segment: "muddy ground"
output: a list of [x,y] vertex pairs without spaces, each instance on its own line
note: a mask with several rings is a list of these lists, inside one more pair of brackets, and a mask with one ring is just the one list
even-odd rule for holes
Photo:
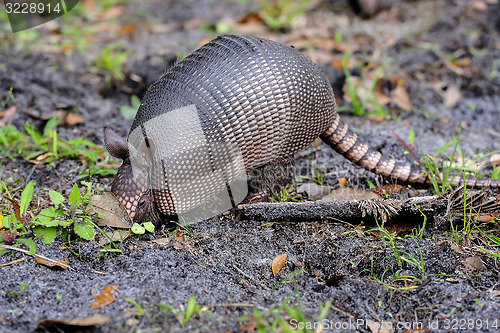
[[[213,331],[227,332],[250,331],[262,326],[263,331],[283,330],[286,321],[294,329],[299,316],[284,305],[300,309],[308,328],[322,332],[315,324],[325,303],[331,302],[323,322],[323,331],[377,332],[377,324],[383,325],[381,332],[405,332],[500,331],[500,249],[486,244],[477,229],[457,245],[448,222],[438,225],[434,219],[427,220],[421,237],[408,237],[412,231],[398,235],[397,248],[424,262],[421,270],[409,263],[396,264],[393,249],[376,233],[369,232],[364,220],[349,225],[341,221],[295,222],[256,221],[225,215],[192,225],[182,241],[171,234],[166,246],[151,241],[165,236],[171,229],[165,228],[152,235],[130,237],[120,245],[122,254],[100,254],[98,243],[76,240],[71,245],[59,239],[47,247],[37,240],[37,252],[51,258],[66,259],[73,270],[51,268],[35,263],[34,259],[14,250],[0,256],[0,274],[0,332],[54,332],[71,331],[94,332]],[[461,146],[466,155],[483,154],[500,148],[500,5],[498,1],[407,1],[363,19],[356,16],[345,1],[313,1],[289,27],[273,32],[251,13],[258,12],[260,4],[243,1],[176,1],[119,2],[103,9],[93,1],[82,1],[83,8],[70,19],[61,19],[37,28],[38,34],[12,35],[3,21],[0,61],[0,95],[5,99],[11,86],[16,100],[4,107],[15,105],[18,111],[8,120],[21,130],[27,120],[42,130],[44,117],[56,110],[78,109],[85,122],[75,125],[61,125],[57,131],[61,138],[83,137],[102,146],[102,126],[118,128],[124,137],[131,123],[120,114],[119,107],[129,103],[131,91],[141,97],[146,86],[161,74],[176,57],[190,52],[229,26],[233,33],[255,34],[294,45],[321,66],[330,78],[341,108],[353,109],[344,88],[346,78],[339,63],[345,53],[350,52],[349,70],[365,85],[372,81],[375,68],[383,68],[376,90],[388,99],[384,116],[356,117],[349,111],[341,115],[351,128],[381,152],[402,161],[413,162],[390,130],[406,141],[412,129],[416,135],[414,152],[432,154],[460,133]],[[21,156],[14,161],[2,156],[0,179],[15,188],[35,179],[37,195],[45,196],[50,188],[67,195],[84,167],[79,160],[56,160],[53,165],[29,163]],[[347,177],[347,187],[368,188],[368,181],[380,186],[392,183],[357,168],[321,143],[296,156],[297,174],[312,177],[311,162],[324,173],[324,183],[338,188],[337,177]],[[124,50],[132,50],[122,68],[128,79],[135,73],[143,79],[141,84],[126,81],[106,85],[104,73],[93,66],[93,58],[113,42],[121,42]],[[116,301],[96,309],[89,308],[98,293],[109,284],[118,286]],[[62,33],[67,26],[96,29],[73,38],[87,41],[84,49],[73,46],[71,37]],[[107,316],[103,323],[85,328],[68,325],[68,321],[97,315]],[[182,318],[183,309],[194,294],[201,309],[184,323]],[[283,252],[289,258],[276,279],[271,271],[271,260]],[[83,179],[108,189],[113,176],[91,176]],[[480,225],[482,231],[499,236],[498,222]],[[6,200],[1,200],[2,215],[12,208]],[[127,298],[137,302],[145,311],[137,315],[138,310]],[[419,195],[432,195],[428,187],[422,187]],[[414,226],[422,231],[423,219]],[[164,310],[167,304],[175,310]]]

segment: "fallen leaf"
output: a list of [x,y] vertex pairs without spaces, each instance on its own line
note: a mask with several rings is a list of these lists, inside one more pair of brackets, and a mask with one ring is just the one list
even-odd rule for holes
[[500,154],[496,153],[498,154],[492,154],[490,157],[490,163],[492,167],[495,167],[500,165]]
[[90,214],[99,213],[101,219],[96,223],[100,226],[107,226],[115,228],[119,228],[128,229],[132,226],[132,222],[128,214],[123,206],[116,198],[111,192],[105,192],[101,195],[93,195],[90,199],[92,206],[87,206],[87,210],[88,210]]
[[53,152],[48,152],[44,153],[40,155],[38,155],[35,159],[35,161],[39,162],[44,160],[50,156],[54,155],[51,153]]
[[369,114],[367,117],[369,120],[374,122],[379,123],[385,120],[385,116],[383,115]]
[[3,126],[5,126],[13,115],[17,112],[17,107],[16,105],[12,105],[12,106],[2,111],[0,111],[0,120],[0,127]]
[[[140,321],[136,318],[128,318],[126,321],[126,325],[130,327],[136,327],[139,323]],[[137,310],[135,307],[134,309],[130,309],[130,312],[133,313],[137,312]]]
[[241,326],[240,325],[239,330],[244,331],[254,331],[256,330],[256,326],[255,322],[251,322],[251,323],[244,325]]
[[118,290],[118,286],[116,285],[109,285],[104,288],[101,291],[95,298],[90,307],[91,309],[95,309],[100,307],[102,306],[106,306],[112,303],[116,298],[116,291]]
[[176,232],[176,240],[180,242],[185,242],[185,239],[183,235],[181,230],[179,229],[177,229]]
[[374,193],[375,193],[381,196],[381,197],[385,197],[387,195],[396,194],[394,193],[399,193],[405,188],[401,185],[397,184],[391,184],[383,187],[379,187]]
[[20,214],[20,206],[18,202],[9,198],[4,198],[11,202],[12,203],[16,219],[19,223],[23,223],[23,221]]
[[101,12],[100,18],[103,19],[112,19],[116,18],[121,15],[123,11],[123,7],[117,6],[113,6]]
[[498,217],[493,215],[487,214],[478,214],[476,218],[476,220],[477,222],[488,223],[495,221],[497,218]]
[[274,258],[271,265],[274,276],[276,277],[286,262],[287,258],[287,255],[285,254],[280,254]]
[[480,11],[484,11],[488,10],[488,6],[485,1],[481,1],[477,0],[479,1],[474,1],[469,4],[469,7],[474,10]]
[[466,264],[467,264],[471,267],[476,270],[482,271],[485,270],[485,267],[483,263],[479,257],[477,256],[473,256],[465,259]]
[[406,111],[410,111],[413,107],[409,96],[408,93],[405,88],[401,86],[397,86],[392,92],[392,100],[397,106]]
[[178,24],[159,24],[145,23],[145,28],[152,33],[157,34],[166,34],[171,32],[175,30],[178,26]]
[[123,36],[127,36],[129,35],[136,30],[136,24],[132,23],[133,24],[128,24],[119,28],[118,33],[118,35]]
[[467,58],[454,59],[451,64],[457,67],[466,67],[471,64],[471,59],[467,57]]
[[63,121],[65,124],[70,125],[75,125],[81,123],[85,123],[86,119],[81,116],[73,113],[68,112],[65,117]]
[[59,268],[65,269],[68,267],[68,263],[67,260],[49,259],[42,258],[38,257],[35,257],[35,261],[40,264],[50,267],[61,267]]
[[454,85],[450,85],[447,87],[444,104],[448,107],[452,107],[454,106],[461,100],[462,96],[460,90]]
[[321,199],[325,201],[332,200],[344,199],[349,200],[357,200],[378,199],[382,199],[378,195],[371,191],[358,189],[346,188],[342,188],[340,189],[336,189],[331,191],[331,193]]
[[[78,319],[65,320],[49,319],[43,320],[39,322],[38,326],[46,328],[49,327],[65,326],[69,326],[82,327],[88,327],[98,325],[102,325],[110,321],[112,319],[108,316],[105,316],[101,314],[97,313],[90,316],[84,318]],[[61,331],[63,330],[58,330]]]
[[152,242],[156,243],[158,245],[164,246],[169,244],[171,242],[172,238],[170,237],[162,237],[164,238],[160,238],[152,240]]

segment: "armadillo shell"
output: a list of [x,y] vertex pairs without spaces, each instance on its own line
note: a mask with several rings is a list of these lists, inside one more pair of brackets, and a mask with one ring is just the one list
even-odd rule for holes
[[154,192],[156,204],[162,213],[169,215],[185,211],[224,190],[236,180],[245,178],[245,171],[264,165],[275,159],[288,157],[305,147],[318,137],[331,124],[335,111],[335,101],[332,89],[326,77],[314,63],[292,48],[276,42],[257,37],[228,35],[215,39],[198,49],[174,66],[150,87],[143,100],[129,134],[129,140],[137,149],[146,138],[153,149],[149,172],[151,188]]

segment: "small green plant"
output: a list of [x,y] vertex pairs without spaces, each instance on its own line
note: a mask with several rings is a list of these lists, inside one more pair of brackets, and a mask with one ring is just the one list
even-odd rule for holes
[[[89,173],[92,175],[108,175],[116,173],[116,168],[104,167],[109,161],[109,156],[105,153],[105,149],[97,145],[82,138],[64,140],[58,137],[56,127],[61,119],[54,117],[47,121],[42,133],[38,132],[31,123],[25,122],[25,131],[20,131],[11,124],[8,124],[0,128],[0,151],[2,155],[11,160],[15,161],[17,157],[22,157],[26,160],[36,160],[37,163],[47,163],[53,166],[55,161],[59,159],[70,158],[77,158],[81,161],[89,164]],[[105,156],[104,161],[98,156]],[[95,162],[101,160],[99,164]]]
[[[461,126],[459,132],[456,138],[447,142],[432,155],[425,155],[420,159],[424,166],[424,169],[435,193],[439,195],[448,192],[452,185],[451,185],[454,178],[461,173],[464,181],[466,174],[471,174],[475,177],[481,178],[481,175],[477,173],[478,172],[466,166],[466,159],[462,149],[459,149],[460,142]],[[486,157],[499,152],[500,151],[494,151],[486,154],[481,154],[472,159],[472,163],[476,163],[480,160]],[[498,179],[500,171],[498,166],[494,168],[490,177],[493,179]],[[462,164],[457,166],[454,162],[454,157],[459,152]],[[445,150],[453,145],[453,151],[451,155],[446,154]],[[437,162],[439,155],[444,155],[443,162],[439,165]]]
[[[397,269],[391,278],[392,281],[401,279],[405,280],[411,279],[420,282],[424,281],[426,277],[425,271],[424,260],[420,246],[417,241],[418,235],[414,232],[409,237],[415,241],[419,251],[419,257],[418,259],[414,257],[408,252],[398,248],[395,240],[402,239],[392,234],[382,226],[378,225],[377,227],[372,229],[372,231],[376,231],[380,233],[381,239],[392,252],[392,256],[385,257],[383,260],[385,270],[381,277],[379,277],[374,274],[373,263],[373,257],[372,260],[372,264],[370,276],[375,280],[387,285],[384,281],[386,273],[392,268]],[[405,262],[413,266],[417,267],[420,273],[420,277],[411,276],[404,274],[400,274],[401,271]],[[393,261],[396,267],[385,261],[389,260]]]
[[[453,171],[453,158],[456,154],[460,143],[461,125],[459,131],[459,132],[456,138],[446,143],[431,156],[427,155],[421,158],[421,162],[424,164],[424,168],[433,188],[435,193],[439,195],[440,194],[445,193],[450,189],[453,178],[452,169]],[[453,152],[451,156],[447,155],[447,161],[446,166],[439,166],[436,162],[436,157],[442,153],[444,153],[446,149],[453,145]],[[463,155],[460,149],[462,157],[462,161],[464,161]]]
[[236,320],[241,321],[250,321],[255,322],[258,333],[275,332],[311,332],[311,333],[315,331],[312,325],[307,325],[313,323],[320,323],[326,318],[332,305],[332,300],[328,300],[325,304],[319,302],[320,311],[318,315],[308,319],[303,312],[300,295],[297,290],[296,297],[296,301],[297,305],[293,306],[289,305],[292,295],[288,296],[284,301],[279,304],[273,306],[264,312],[261,313],[257,308],[254,308],[252,314],[240,317]]
[[12,101],[12,103],[15,103],[15,98],[13,92],[13,87],[10,87],[8,93],[7,98],[3,101],[1,102],[0,109],[4,109],[7,104]]
[[19,291],[13,290],[8,293],[7,296],[11,296],[16,295],[16,296],[22,294],[29,286],[29,284],[27,283],[22,283],[20,287]]
[[188,300],[186,306],[182,305],[182,304],[177,308],[174,301],[172,305],[164,304],[160,303],[156,305],[160,308],[164,310],[165,313],[169,312],[173,313],[179,322],[182,326],[186,325],[193,315],[196,314],[200,317],[204,315],[211,315],[211,313],[207,311],[207,308],[199,305],[196,302],[195,295],[192,295]]
[[[379,115],[386,116],[389,112],[389,110],[385,109],[378,101],[374,93],[375,86],[383,73],[386,65],[383,65],[377,68],[366,91],[365,96],[361,101],[358,96],[358,87],[355,81],[356,81],[351,74],[348,65],[348,60],[352,57],[352,52],[347,52],[342,59],[342,66],[344,74],[346,78],[345,82],[348,94],[351,100],[352,106],[352,110],[356,116],[362,116],[366,114]],[[341,106],[338,110],[340,112],[345,111],[349,111],[351,110]],[[368,111],[372,109],[374,111]]]
[[151,222],[145,222],[141,224],[137,223],[133,223],[131,230],[134,234],[143,234],[147,231],[151,233],[154,232],[155,228],[153,223]]
[[295,186],[293,184],[282,187],[280,191],[275,191],[273,195],[269,198],[270,202],[287,202],[292,200],[297,197],[297,196],[294,191],[295,191]]
[[294,19],[303,14],[307,6],[310,2],[310,0],[301,0],[297,1],[289,0],[272,0],[270,1],[260,0],[259,3],[262,8],[259,14],[268,27],[274,30],[280,30],[290,26]]
[[134,305],[137,309],[137,311],[133,313],[132,314],[132,315],[139,316],[143,316],[145,315],[145,311],[141,305],[140,305],[134,300],[130,298],[126,298],[124,299]]
[[22,192],[19,204],[11,198],[11,202],[14,207],[14,212],[2,219],[3,226],[9,229],[10,234],[13,235],[12,239],[6,240],[4,235],[3,241],[15,244],[24,244],[28,246],[30,255],[34,254],[36,249],[32,237],[33,233],[38,238],[43,238],[44,243],[48,245],[53,242],[59,233],[67,234],[69,240],[70,232],[73,232],[80,237],[86,240],[90,240],[94,238],[96,226],[93,220],[93,216],[87,212],[87,207],[91,207],[89,198],[93,193],[90,183],[82,181],[81,183],[87,188],[86,194],[82,196],[77,185],[75,183],[67,201],[59,192],[49,190],[49,196],[53,206],[41,209],[38,213],[29,209],[33,196],[33,191],[34,185],[32,180],[26,186]]
[[311,165],[311,169],[313,173],[313,181],[314,181],[319,185],[323,185],[324,179],[324,173],[318,168],[316,168],[312,163]]
[[132,95],[130,99],[130,105],[124,105],[120,107],[120,112],[124,117],[125,118],[129,120],[133,120],[134,119],[139,108],[141,103],[140,99],[135,95]]
[[105,71],[106,75],[105,81],[108,87],[110,85],[112,80],[122,81],[125,77],[125,76],[121,69],[122,65],[125,61],[131,52],[131,50],[122,50],[120,44],[113,44],[106,47],[101,53],[100,57],[96,59],[95,63],[97,68]]
[[[71,24],[61,25],[61,34],[57,40],[54,43],[67,53],[71,53],[75,50],[82,54],[87,52],[88,44],[90,39],[89,38],[92,34],[96,33],[96,28],[92,26],[86,26]],[[77,6],[71,11],[71,15],[64,15],[63,18],[70,17],[74,18],[75,14],[74,9],[83,7],[81,6]]]

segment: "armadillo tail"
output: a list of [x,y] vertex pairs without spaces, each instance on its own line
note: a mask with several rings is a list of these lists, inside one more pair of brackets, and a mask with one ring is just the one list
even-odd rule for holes
[[[389,179],[397,180],[405,183],[416,184],[429,184],[430,181],[425,172],[420,168],[407,163],[401,163],[397,162],[393,159],[383,157],[381,153],[372,149],[364,142],[358,139],[357,135],[349,130],[348,126],[340,120],[339,114],[336,113],[332,122],[328,129],[321,135],[321,139],[336,151],[341,154],[350,161],[370,171],[383,176]],[[461,175],[455,175],[451,181],[451,185],[464,185],[468,187],[485,187],[500,188],[500,180],[494,180],[486,178],[478,178],[466,176],[465,181]]]

